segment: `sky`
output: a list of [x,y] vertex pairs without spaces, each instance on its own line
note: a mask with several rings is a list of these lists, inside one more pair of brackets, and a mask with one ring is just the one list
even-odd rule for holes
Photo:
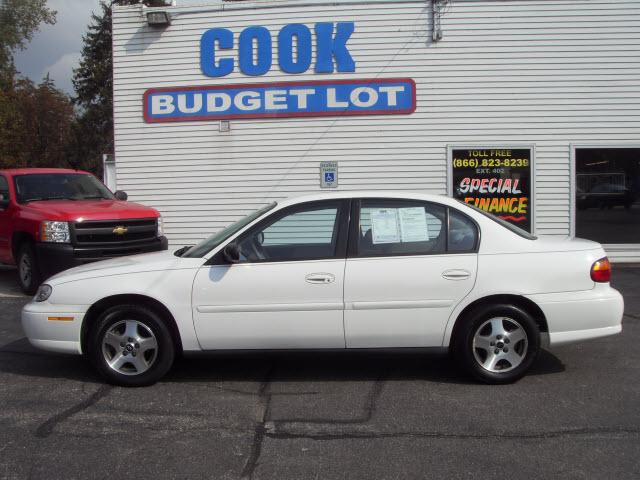
[[85,33],[90,22],[92,11],[99,12],[99,0],[48,0],[47,4],[49,8],[57,11],[57,22],[53,25],[41,25],[40,29],[23,51],[18,50],[15,54],[15,62],[17,70],[38,84],[48,72],[58,87],[69,94],[74,94],[71,80],[72,76],[72,70],[78,66],[82,44],[82,37]]

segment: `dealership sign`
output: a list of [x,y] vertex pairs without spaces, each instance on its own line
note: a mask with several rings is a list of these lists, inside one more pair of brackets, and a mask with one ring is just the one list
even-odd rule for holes
[[503,148],[455,148],[451,150],[453,196],[467,203],[497,216],[530,232],[532,228],[531,184],[532,176],[532,148]]
[[[340,22],[335,24],[335,35],[334,31],[334,23],[315,23],[314,27],[316,42],[316,56],[314,69],[316,73],[334,73],[334,68],[339,72],[355,72],[355,63],[347,47],[347,43],[355,28],[354,22]],[[264,75],[271,70],[273,62],[272,54],[274,40],[269,30],[262,26],[254,26],[244,29],[240,34],[238,40],[238,58],[237,64],[242,74],[254,76]],[[312,61],[312,32],[305,24],[290,24],[283,27],[277,36],[278,56],[278,63],[281,70],[286,73],[297,74],[306,72],[310,68]],[[204,33],[201,38],[200,47],[201,68],[204,74],[211,77],[222,77],[233,72],[236,65],[233,57],[226,56],[222,51],[234,49],[234,39],[233,32],[224,28],[213,28]]]
[[245,118],[276,118],[309,116],[376,115],[412,113],[415,109],[415,82],[411,79],[365,79],[357,80],[317,81],[238,85],[152,89],[145,92],[144,99],[145,121],[150,122],[159,122]]
[[[144,117],[147,123],[235,119],[408,114],[416,110],[416,84],[411,78],[376,79],[320,80],[251,84],[222,84],[193,87],[167,87],[147,90],[144,95]],[[200,64],[202,72],[209,77],[223,77],[237,71],[250,76],[259,76],[268,73],[276,62],[281,72],[289,74],[301,74],[311,69],[318,74],[344,73],[355,72],[356,64],[349,50],[347,43],[355,29],[354,22],[324,23],[315,23],[313,30],[302,24],[285,25],[274,37],[266,27],[254,26],[243,29],[235,43],[233,32],[225,28],[213,28],[203,33],[200,43]],[[277,58],[274,62],[273,47],[277,41]],[[237,47],[237,54],[231,53]]]

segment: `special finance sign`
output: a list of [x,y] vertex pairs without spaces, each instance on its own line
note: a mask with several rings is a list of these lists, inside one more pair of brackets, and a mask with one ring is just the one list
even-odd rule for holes
[[[239,84],[222,84],[197,87],[172,87],[147,90],[144,95],[144,117],[147,122],[168,122],[246,118],[264,118],[409,114],[416,110],[416,84],[411,78],[378,79],[318,80],[298,82]],[[269,30],[261,26],[248,27],[238,34],[237,49],[233,32],[224,28],[210,29],[202,35],[200,45],[200,66],[203,73],[210,77],[224,77],[238,70],[247,76],[260,76],[269,72],[274,66],[273,43],[277,42],[277,64],[282,73],[297,74],[307,72],[312,66],[316,74],[351,73],[356,72],[356,64],[346,44],[355,30],[354,22],[315,23],[313,31],[304,24],[291,24],[284,26],[275,39]],[[312,57],[314,38],[316,56]]]
[[461,148],[452,150],[451,156],[452,166],[453,196],[465,202],[497,216],[530,232],[532,227],[531,174],[531,149],[527,148],[512,149],[508,148],[493,148],[487,149]]

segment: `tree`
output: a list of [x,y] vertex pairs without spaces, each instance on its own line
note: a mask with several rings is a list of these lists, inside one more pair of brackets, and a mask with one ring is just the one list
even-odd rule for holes
[[51,24],[55,23],[56,12],[46,7],[46,0],[0,0],[0,87],[3,91],[12,86],[15,73],[13,54],[17,48],[23,49],[25,45],[29,42],[41,23]]
[[3,91],[0,97],[0,167],[67,167],[66,154],[67,144],[71,127],[75,114],[73,106],[68,96],[56,88],[48,74],[38,86],[27,79],[17,79],[10,90]]
[[[74,70],[73,84],[76,94],[74,101],[80,108],[80,113],[74,125],[69,151],[69,160],[75,168],[83,168],[98,173],[102,165],[102,154],[113,153],[113,76],[112,53],[112,21],[111,4],[103,0],[100,5],[101,10],[100,14],[93,14],[87,33],[83,38],[84,43],[79,68]],[[147,6],[162,6],[167,4],[162,0],[148,0],[144,2]],[[122,0],[112,2],[118,5],[128,5],[139,4],[139,0]]]

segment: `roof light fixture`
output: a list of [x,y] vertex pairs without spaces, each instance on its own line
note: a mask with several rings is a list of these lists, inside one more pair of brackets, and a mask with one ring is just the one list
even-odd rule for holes
[[169,26],[171,22],[171,19],[169,13],[165,11],[152,11],[147,13],[147,22],[149,26],[159,28],[163,28]]

